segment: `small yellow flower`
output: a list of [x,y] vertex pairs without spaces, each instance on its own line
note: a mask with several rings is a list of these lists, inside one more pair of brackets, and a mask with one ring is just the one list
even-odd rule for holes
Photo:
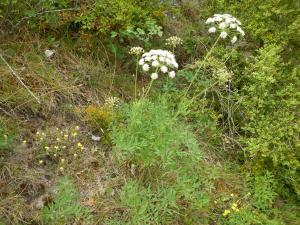
[[217,201],[214,201],[215,204],[217,204]]
[[81,127],[77,126],[76,125],[75,130],[79,131],[77,130],[80,130],[80,128]]
[[65,161],[65,159],[63,157],[61,160],[61,163],[64,163]]
[[58,150],[60,148],[58,146],[54,146],[54,149]]
[[39,135],[40,133],[41,132],[36,132],[36,135]]
[[75,137],[79,134],[77,132],[73,132],[72,135],[72,137]]
[[62,149],[65,149],[66,147],[67,146],[62,146]]
[[28,142],[25,140],[24,139],[22,143],[25,144]]
[[83,146],[79,141],[77,144],[78,149],[79,148],[83,148]]
[[58,155],[56,153],[52,156],[56,157]]
[[49,147],[47,146],[44,147],[46,148],[44,149],[49,150]]
[[223,215],[225,218],[229,213],[230,215],[230,210],[226,210],[228,209],[224,210]]
[[56,142],[57,140],[59,143],[60,139],[61,138],[56,138]]
[[229,195],[232,197],[234,197],[234,194],[232,193]]
[[59,170],[62,171],[65,169],[62,167],[60,167]]
[[77,156],[76,152],[74,155],[75,159]]
[[68,137],[67,133],[66,135],[65,133],[64,138],[67,139]]
[[233,202],[232,207],[236,208],[238,206],[236,205],[238,204],[234,203]]
[[45,136],[45,134],[46,133],[42,132],[42,136]]
[[39,160],[39,164],[43,164],[43,160]]

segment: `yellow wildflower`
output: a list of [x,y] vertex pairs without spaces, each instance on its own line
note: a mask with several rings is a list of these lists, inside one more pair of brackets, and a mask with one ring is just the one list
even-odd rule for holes
[[77,130],[80,130],[80,128],[81,127],[77,126],[76,125],[75,130],[79,131]]
[[56,138],[56,142],[57,140],[59,143],[60,139],[61,138]]
[[60,167],[59,170],[62,171],[65,169],[62,167]]
[[225,218],[229,213],[230,215],[230,210],[226,210],[228,209],[224,210],[223,215]]
[[72,135],[74,137],[75,137],[79,134],[77,132],[73,132]]
[[49,150],[49,147],[47,146],[44,147],[46,148],[44,149]]
[[77,144],[78,149],[79,148],[83,148],[83,146],[79,141]]
[[77,156],[76,152],[74,155],[75,159]]
[[67,139],[68,137],[67,133],[66,135],[65,133],[64,138]]
[[25,140],[23,140],[23,144],[26,144],[28,142]]
[[232,193],[229,195],[232,197],[234,197],[234,194]]
[[55,157],[58,155],[55,153],[54,156]]
[[39,160],[39,164],[43,164],[43,160]]
[[54,146],[54,147],[57,151],[59,148],[58,146]]
[[65,147],[67,146],[62,146],[63,149],[67,148]]
[[36,132],[36,135],[39,135],[40,133],[41,132]]

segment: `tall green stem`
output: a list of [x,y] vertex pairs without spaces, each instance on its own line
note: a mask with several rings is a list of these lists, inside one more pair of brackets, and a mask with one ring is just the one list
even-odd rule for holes
[[203,62],[199,67],[192,79],[184,95],[183,96],[183,97],[187,97],[185,96],[187,95],[189,90],[193,84],[195,80],[198,75],[198,74],[202,68],[202,67],[206,61],[209,56],[211,55],[212,51],[216,45],[220,38],[220,36],[219,36],[209,51],[206,55],[203,60]]
[[136,101],[137,95],[137,82],[138,68],[138,55],[136,58],[136,64],[135,79],[135,93],[134,98]]
[[154,80],[152,78],[151,81],[147,90],[144,96],[146,98],[152,86]]

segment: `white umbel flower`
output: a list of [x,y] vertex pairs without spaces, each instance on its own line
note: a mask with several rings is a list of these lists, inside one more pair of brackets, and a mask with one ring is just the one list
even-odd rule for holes
[[149,71],[150,68],[148,64],[144,64],[142,68],[144,69],[142,70],[146,72]]
[[208,30],[209,33],[218,33],[220,38],[222,39],[226,39],[228,35],[232,36],[231,42],[234,43],[242,36],[246,36],[244,30],[239,26],[241,26],[241,22],[231,15],[229,14],[214,14],[214,15],[206,20],[205,24],[210,24],[210,28]]
[[151,75],[151,79],[154,80],[156,80],[158,78],[158,74],[156,73],[152,73]]
[[168,76],[172,78],[175,77],[175,71],[179,66],[177,62],[173,53],[169,51],[165,50],[157,49],[159,50],[150,50],[150,51],[143,54],[141,59],[139,60],[139,64],[142,68],[144,72],[148,72],[153,80],[157,79],[160,73],[170,75]]
[[227,27],[227,23],[223,22],[219,24],[219,28],[223,30],[224,29]]
[[155,67],[159,66],[159,62],[155,60],[155,61],[152,62],[152,66]]
[[144,65],[145,61],[143,58],[139,60],[139,64],[140,66]]
[[168,72],[168,67],[164,66],[161,67],[161,72],[166,73]]
[[214,27],[210,27],[212,28],[209,28],[208,32],[211,33],[215,33],[216,32],[216,28]]
[[220,38],[225,39],[228,35],[226,31],[222,31],[220,34]]
[[169,75],[169,77],[173,79],[174,78],[176,74],[175,71],[172,71],[168,73]]
[[237,37],[235,35],[231,40],[232,45],[233,44],[236,43],[237,39]]
[[138,56],[142,54],[144,51],[145,50],[141,47],[133,47],[129,50],[129,54]]

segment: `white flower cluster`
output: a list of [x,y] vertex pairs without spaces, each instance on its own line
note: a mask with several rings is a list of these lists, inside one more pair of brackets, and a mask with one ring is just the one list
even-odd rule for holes
[[214,16],[209,18],[206,20],[206,24],[208,24],[213,25],[209,28],[208,32],[211,33],[216,33],[219,29],[220,33],[220,38],[225,39],[226,39],[229,34],[229,33],[234,35],[231,39],[231,43],[233,44],[238,40],[238,36],[243,36],[246,34],[245,33],[241,27],[241,22],[231,15],[229,14],[214,14]]
[[151,50],[151,51],[144,53],[139,61],[139,64],[145,72],[152,71],[151,75],[151,79],[155,80],[156,78],[157,80],[159,72],[166,74],[171,78],[174,78],[176,74],[174,70],[179,68],[178,67],[178,63],[176,62],[174,54],[166,50]]
[[133,47],[129,50],[129,54],[139,56],[137,55],[142,55],[140,54],[144,53],[144,49],[141,47]]
[[183,42],[181,38],[176,36],[172,36],[167,39],[166,40],[166,44],[167,46],[171,46],[175,48],[176,46],[184,44],[183,43]]
[[121,104],[121,100],[117,97],[109,97],[105,99],[105,105],[113,107],[117,107]]

